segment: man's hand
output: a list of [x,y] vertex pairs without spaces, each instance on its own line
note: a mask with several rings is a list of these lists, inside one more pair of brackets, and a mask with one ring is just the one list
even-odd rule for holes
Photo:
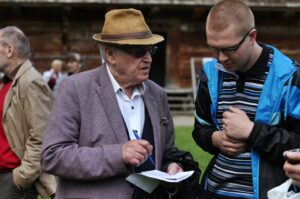
[[227,136],[224,132],[225,131],[215,131],[212,136],[212,141],[215,147],[219,148],[223,153],[231,156],[235,156],[240,154],[246,151],[247,147],[246,143],[244,141],[240,140],[235,140],[228,137]]
[[235,140],[247,140],[253,128],[254,124],[249,118],[245,112],[237,108],[231,107],[228,109],[230,110],[223,113],[223,125],[224,133],[226,134],[228,138]]
[[132,140],[127,142],[122,145],[122,159],[125,164],[133,165],[134,166],[138,166],[144,162],[144,161],[149,157],[147,156],[152,154],[153,147],[148,141],[144,140]]
[[12,172],[13,181],[15,185],[18,189],[21,189],[21,186],[17,183],[13,173]]
[[167,171],[167,173],[173,175],[171,174],[175,174],[179,172],[183,172],[183,169],[176,163],[172,163],[168,166]]
[[[172,183],[161,181],[161,185],[166,189],[168,193],[172,195],[173,194],[177,192],[177,188],[179,184],[180,183]],[[183,172],[183,169],[176,163],[173,163],[169,164],[169,165],[167,169],[167,173],[171,175],[174,174],[178,173],[179,172]]]
[[[285,172],[286,176],[290,177],[293,181],[293,183],[299,186],[300,186],[300,157],[300,153],[298,152],[286,152],[288,151],[284,152],[284,156],[287,157],[288,160],[285,163],[283,167],[283,168]],[[289,163],[291,162],[296,162],[298,161],[299,163],[293,164]],[[291,161],[289,162],[289,159]]]

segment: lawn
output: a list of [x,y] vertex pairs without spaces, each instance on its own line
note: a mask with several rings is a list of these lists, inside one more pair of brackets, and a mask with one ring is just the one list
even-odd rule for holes
[[190,151],[196,161],[198,161],[200,169],[201,169],[202,173],[203,173],[208,163],[212,156],[206,152],[202,151],[199,146],[197,146],[192,137],[192,133],[193,127],[176,127],[175,130],[176,137],[175,138],[175,142],[178,148],[182,150]]

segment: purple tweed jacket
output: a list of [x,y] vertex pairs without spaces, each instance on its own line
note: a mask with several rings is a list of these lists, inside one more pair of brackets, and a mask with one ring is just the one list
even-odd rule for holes
[[[128,138],[120,109],[119,109],[116,97],[105,66],[99,68],[68,77],[63,82],[59,92],[56,97],[53,109],[50,115],[45,135],[41,157],[42,169],[51,174],[59,176],[58,188],[56,195],[56,199],[129,199],[132,197],[133,189],[125,179],[131,173],[122,161],[121,146]],[[156,169],[161,169],[162,156],[165,149],[170,147],[174,147],[174,131],[173,122],[170,114],[166,96],[163,89],[150,80],[145,81],[146,89],[143,95],[144,102],[148,110],[153,128],[155,145]]]

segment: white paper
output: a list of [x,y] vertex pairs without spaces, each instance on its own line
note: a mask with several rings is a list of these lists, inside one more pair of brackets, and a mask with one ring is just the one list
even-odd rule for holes
[[149,178],[145,176],[141,175],[137,173],[134,173],[130,175],[125,179],[130,182],[136,186],[140,188],[149,194],[153,192],[155,188],[159,185],[159,181],[155,179]]
[[157,170],[150,170],[152,171],[147,171],[139,173],[139,175],[146,176],[150,178],[151,178],[167,182],[173,183],[177,183],[186,179],[191,176],[194,172],[195,171],[178,172],[180,173],[172,174],[173,175]]
[[186,179],[191,176],[194,172],[195,171],[192,171],[182,172],[171,175],[167,173],[159,171],[160,170],[149,170],[151,171],[147,171],[139,173],[134,173],[130,175],[125,179],[148,193],[152,193],[155,188],[159,185],[161,180],[162,181],[172,183],[177,183]]

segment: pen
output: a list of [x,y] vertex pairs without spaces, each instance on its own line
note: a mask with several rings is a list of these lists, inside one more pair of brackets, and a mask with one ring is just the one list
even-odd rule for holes
[[[137,140],[141,140],[141,139],[138,134],[137,131],[138,130],[133,130],[133,133],[134,135]],[[153,165],[155,165],[154,161],[151,155],[149,153],[148,158]]]

